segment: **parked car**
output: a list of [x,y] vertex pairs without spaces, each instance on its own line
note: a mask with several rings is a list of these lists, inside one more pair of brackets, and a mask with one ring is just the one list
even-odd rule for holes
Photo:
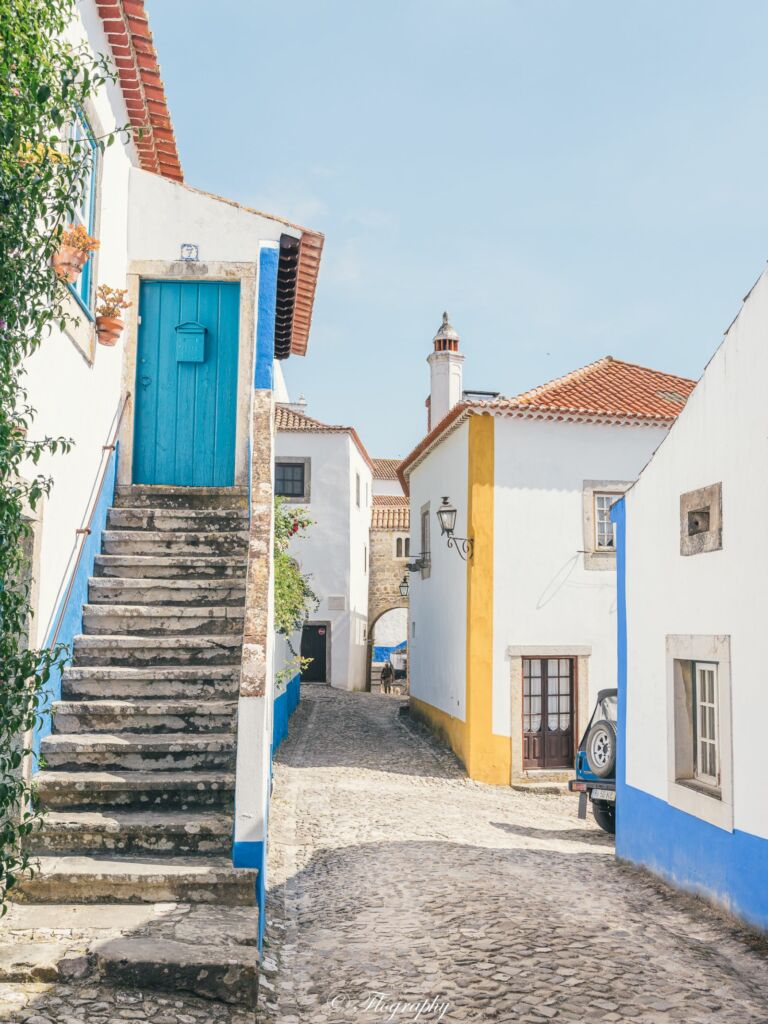
[[617,709],[617,689],[606,689],[599,691],[595,707],[578,749],[575,765],[576,778],[568,783],[570,792],[579,792],[579,804],[578,815],[580,819],[586,819],[587,803],[591,802],[594,817],[598,825],[609,834],[615,834],[616,792]]

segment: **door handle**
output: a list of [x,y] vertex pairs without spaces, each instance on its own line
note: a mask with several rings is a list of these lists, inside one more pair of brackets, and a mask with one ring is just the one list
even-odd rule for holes
[[139,382],[141,387],[145,389],[152,383],[152,378],[147,376],[142,376]]

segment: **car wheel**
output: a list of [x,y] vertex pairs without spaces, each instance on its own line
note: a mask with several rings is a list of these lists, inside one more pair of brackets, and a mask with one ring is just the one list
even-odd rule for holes
[[611,777],[615,773],[616,751],[616,729],[612,722],[603,720],[595,723],[590,729],[586,743],[586,755],[590,771],[599,778]]
[[592,803],[594,818],[599,827],[609,834],[615,835],[615,806],[601,801],[597,801]]

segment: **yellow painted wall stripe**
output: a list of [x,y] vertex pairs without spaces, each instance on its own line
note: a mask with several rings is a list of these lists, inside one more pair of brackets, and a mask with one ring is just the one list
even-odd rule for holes
[[465,744],[466,748],[465,764],[470,778],[493,784],[506,785],[510,783],[511,761],[510,737],[493,735],[493,622],[494,598],[494,416],[476,415],[469,418],[468,465],[468,534],[474,541],[473,557],[467,561],[466,730]]

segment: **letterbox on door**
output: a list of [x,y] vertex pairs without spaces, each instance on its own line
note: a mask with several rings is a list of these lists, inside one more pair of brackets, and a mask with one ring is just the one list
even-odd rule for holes
[[186,362],[203,363],[205,356],[205,339],[206,327],[198,322],[188,321],[175,326],[176,338],[176,356],[177,362]]

